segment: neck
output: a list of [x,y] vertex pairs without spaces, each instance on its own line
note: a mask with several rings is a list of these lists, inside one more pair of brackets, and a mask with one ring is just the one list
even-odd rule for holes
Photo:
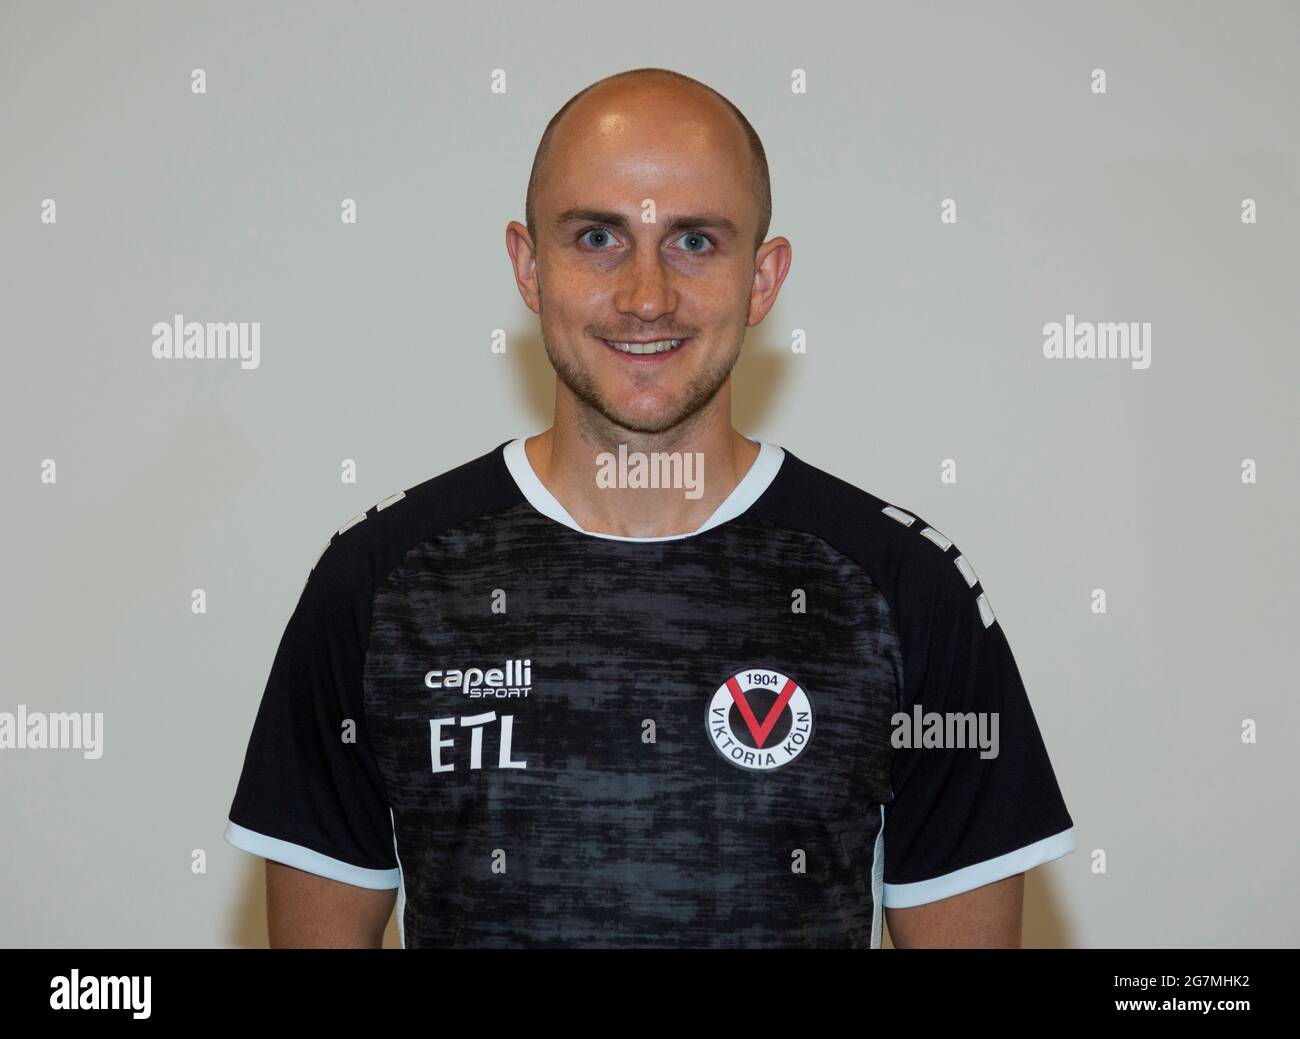
[[553,427],[525,441],[525,452],[540,481],[584,531],[627,537],[658,537],[692,533],[702,525],[724,501],[757,458],[760,446],[739,433],[730,422],[729,396],[721,391],[712,403],[685,422],[657,434],[629,431],[587,411],[557,405]]

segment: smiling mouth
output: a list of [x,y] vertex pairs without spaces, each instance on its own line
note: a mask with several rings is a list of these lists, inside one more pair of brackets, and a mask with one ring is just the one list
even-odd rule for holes
[[621,342],[609,340],[600,337],[605,344],[626,355],[639,356],[665,354],[679,349],[681,345],[688,341],[688,338],[669,339],[647,342]]

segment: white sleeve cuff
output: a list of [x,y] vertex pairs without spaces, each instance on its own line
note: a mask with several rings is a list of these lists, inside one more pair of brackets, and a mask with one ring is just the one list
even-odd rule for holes
[[927,880],[903,884],[884,884],[882,902],[886,908],[906,908],[943,899],[1004,879],[1060,857],[1076,849],[1077,843],[1073,828],[1061,832],[1000,856]]
[[286,864],[314,874],[360,887],[379,890],[399,888],[400,884],[399,869],[375,869],[356,866],[290,842],[253,831],[228,820],[224,838],[235,847],[261,857]]

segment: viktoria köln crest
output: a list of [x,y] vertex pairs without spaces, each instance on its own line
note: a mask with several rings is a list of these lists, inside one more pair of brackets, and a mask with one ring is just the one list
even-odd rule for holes
[[790,763],[809,745],[813,729],[813,710],[807,693],[794,679],[777,671],[756,668],[742,670],[729,677],[713,694],[707,710],[706,727],[714,746],[726,760],[740,768],[758,771],[772,771]]

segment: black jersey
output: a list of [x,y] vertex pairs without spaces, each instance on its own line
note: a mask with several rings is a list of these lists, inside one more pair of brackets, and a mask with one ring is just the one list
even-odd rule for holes
[[225,837],[243,850],[355,886],[398,890],[397,917],[403,947],[878,947],[882,907],[918,906],[990,883],[1073,851],[1076,838],[1007,639],[968,559],[924,519],[825,473],[770,442],[712,517],[693,533],[641,539],[585,532],[539,481],[517,439],[371,507],[333,534],[309,576],[277,649],[230,812]]

